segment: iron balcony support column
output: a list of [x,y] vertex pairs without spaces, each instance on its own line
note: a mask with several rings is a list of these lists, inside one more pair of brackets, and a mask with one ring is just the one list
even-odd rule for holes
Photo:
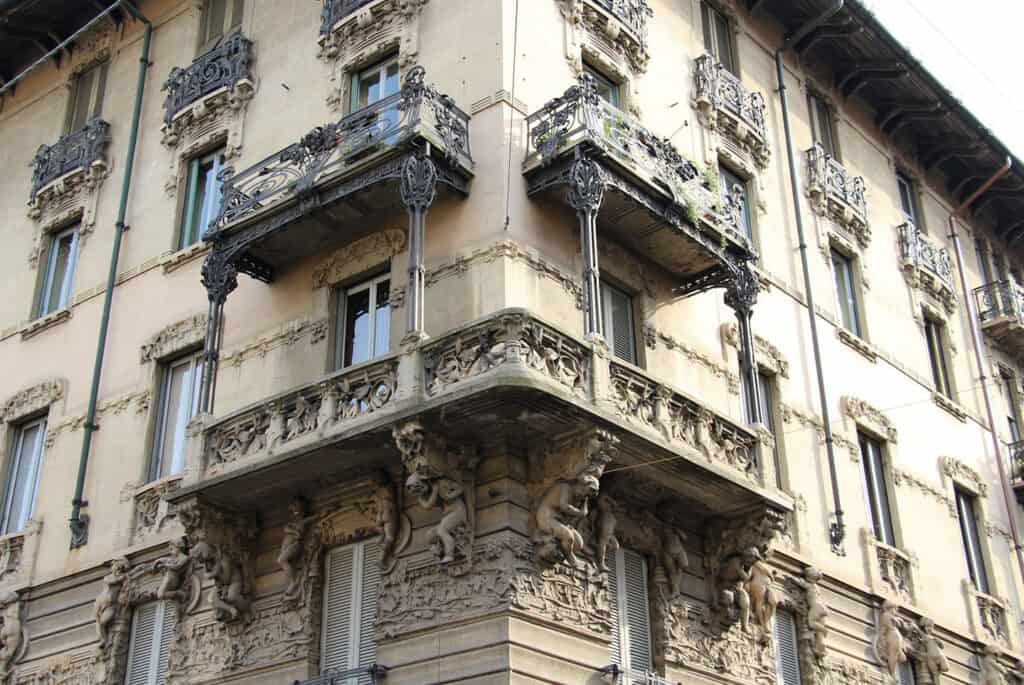
[[409,248],[408,279],[406,301],[406,337],[421,337],[425,335],[424,317],[425,270],[423,261],[426,213],[436,197],[437,170],[432,160],[423,153],[407,158],[403,164],[400,185],[400,195],[409,215],[409,229],[408,244]]
[[237,268],[222,248],[215,245],[205,260],[201,272],[202,283],[207,290],[209,303],[206,332],[202,357],[203,361],[198,412],[203,413],[213,413],[220,350],[222,341],[222,330],[223,310],[227,297],[237,286]]
[[758,289],[758,280],[749,262],[743,262],[737,269],[731,283],[726,287],[725,302],[735,313],[738,324],[738,343],[741,386],[744,390],[743,395],[744,409],[750,423],[763,424],[766,418],[761,415],[761,404],[752,323],[753,310],[757,299]]
[[579,222],[583,268],[583,288],[585,311],[585,336],[603,335],[604,327],[600,302],[600,276],[596,234],[596,219],[604,194],[604,176],[598,163],[585,157],[580,157],[571,167],[569,183],[570,187],[569,198],[570,204],[576,211]]

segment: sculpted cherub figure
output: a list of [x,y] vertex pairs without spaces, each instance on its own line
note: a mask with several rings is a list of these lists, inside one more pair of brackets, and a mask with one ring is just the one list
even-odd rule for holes
[[596,524],[595,528],[597,536],[596,555],[596,560],[600,569],[607,570],[607,554],[610,549],[614,551],[619,548],[619,543],[615,535],[617,523],[613,502],[607,494],[602,493],[597,496],[595,505],[596,519]]
[[892,677],[896,678],[899,664],[906,660],[906,647],[904,638],[899,625],[899,620],[897,616],[897,605],[890,600],[885,600],[879,616],[879,633],[880,647],[883,652],[887,667]]
[[722,568],[719,576],[721,584],[720,604],[730,613],[735,612],[742,628],[745,632],[749,630],[750,605],[750,597],[747,590],[747,585],[751,578],[751,568],[762,557],[756,547],[748,547],[741,552],[733,555],[727,559]]
[[422,478],[414,472],[407,480],[407,488],[417,496],[420,505],[425,509],[442,508],[442,519],[431,533],[431,540],[439,541],[441,548],[441,563],[448,563],[455,560],[456,545],[455,534],[459,527],[467,524],[468,519],[463,486],[453,479],[445,476],[430,480]]
[[390,476],[385,472],[381,470],[374,479],[374,499],[376,507],[375,523],[381,536],[381,565],[384,569],[389,566],[392,556],[396,552],[395,547],[399,525],[399,512],[396,494]]
[[193,547],[191,554],[202,566],[208,578],[215,583],[210,595],[211,604],[218,620],[235,620],[248,609],[249,603],[244,594],[244,580],[241,568],[224,553],[205,541],[201,541]]
[[985,644],[982,655],[979,657],[980,675],[980,681],[981,685],[1005,685],[1005,675],[1003,667],[998,663],[999,651],[992,645]]
[[661,562],[668,579],[672,597],[678,597],[682,590],[682,583],[685,572],[689,565],[689,559],[684,547],[686,536],[682,531],[665,525],[662,530],[661,539]]
[[931,676],[933,685],[940,685],[941,675],[949,671],[950,665],[942,650],[942,643],[934,634],[934,622],[925,616],[918,622],[921,632],[922,650],[924,654],[924,663]]
[[599,482],[596,477],[589,475],[581,475],[570,481],[561,480],[551,485],[538,504],[536,516],[538,533],[554,537],[564,558],[574,566],[579,566],[579,560],[575,554],[583,549],[584,542],[576,526],[582,518],[586,517],[588,509],[588,500],[599,493]]
[[794,582],[804,589],[807,608],[807,625],[813,636],[812,649],[815,656],[820,660],[824,658],[827,651],[826,642],[828,631],[827,621],[830,614],[828,609],[821,597],[820,589],[818,584],[822,576],[821,572],[815,567],[807,567],[804,572],[804,579],[794,578]]
[[187,550],[187,538],[175,538],[170,541],[170,555],[157,559],[154,565],[155,569],[164,573],[157,591],[157,598],[162,600],[183,601],[187,595],[187,590],[183,589],[184,575],[190,562]]
[[103,587],[95,602],[94,609],[97,632],[101,647],[107,647],[110,635],[110,627],[116,617],[122,589],[129,576],[130,565],[128,559],[124,557],[112,560],[110,572],[103,579]]
[[3,617],[3,623],[0,629],[0,682],[5,682],[9,676],[11,667],[21,655],[24,645],[23,627],[20,602],[16,593],[8,592],[0,597],[0,613]]
[[314,517],[306,517],[306,507],[302,499],[296,498],[289,506],[290,520],[283,528],[282,540],[277,561],[285,576],[285,583],[284,599],[289,600],[298,599],[301,594],[302,586],[302,576],[300,567],[302,555],[302,542],[306,529]]
[[772,630],[772,621],[778,602],[778,597],[773,586],[775,575],[774,571],[764,559],[760,559],[753,564],[751,571],[751,577],[748,583],[748,591],[750,598],[751,607],[756,623],[766,632]]

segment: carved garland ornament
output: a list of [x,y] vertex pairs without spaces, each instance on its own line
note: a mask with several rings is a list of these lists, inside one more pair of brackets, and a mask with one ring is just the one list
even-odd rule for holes
[[942,456],[939,460],[940,470],[943,475],[954,482],[960,482],[967,486],[981,497],[986,497],[988,493],[988,486],[978,471],[962,461],[951,456]]
[[884,438],[887,442],[895,444],[898,436],[895,424],[880,410],[863,400],[852,396],[843,396],[842,405],[846,414],[855,422],[863,425]]
[[203,342],[206,333],[207,319],[206,314],[198,314],[167,326],[141,346],[140,359],[142,363],[158,360]]
[[[789,378],[789,363],[782,351],[763,337],[755,335],[756,356],[759,364],[767,366],[775,373],[784,378]],[[738,327],[736,323],[726,323],[721,326],[721,334],[724,341],[733,348],[738,348]]]
[[406,232],[398,229],[389,229],[357,240],[337,250],[314,270],[312,277],[312,289],[316,290],[336,283],[386,261],[403,251],[406,246]]
[[40,383],[20,391],[8,398],[0,407],[0,422],[12,422],[47,408],[52,404],[65,396],[66,382],[60,378]]

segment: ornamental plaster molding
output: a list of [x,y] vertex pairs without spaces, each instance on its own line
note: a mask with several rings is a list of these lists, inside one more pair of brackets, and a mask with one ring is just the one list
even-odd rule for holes
[[939,461],[940,472],[950,484],[957,483],[965,486],[974,493],[983,498],[988,495],[988,486],[978,471],[964,462],[952,456],[940,456]]
[[419,48],[420,18],[423,8],[430,0],[376,0],[339,19],[331,26],[326,25],[330,18],[325,7],[319,42],[319,57],[330,68],[330,83],[327,103],[332,111],[342,111],[349,100],[350,79],[351,72],[392,51],[397,51],[400,70],[404,71],[417,63]]
[[26,388],[9,397],[0,407],[0,422],[14,422],[48,408],[54,403],[65,397],[67,381],[63,379],[53,379]]
[[155,361],[177,354],[202,343],[205,337],[207,324],[207,314],[197,314],[166,326],[141,346],[140,355],[140,361],[144,363]]
[[31,584],[42,525],[42,521],[30,518],[22,530],[0,537],[0,591],[23,588]]
[[[144,416],[148,412],[152,398],[151,391],[147,389],[141,391],[131,392],[99,403],[97,407],[97,418],[102,418],[109,415],[120,415],[132,407],[137,416]],[[86,416],[82,414],[69,417],[51,427],[47,427],[44,443],[47,448],[51,447],[62,433],[78,431],[84,427]]]
[[176,513],[173,507],[165,499],[167,495],[179,489],[184,475],[179,474],[171,477],[151,482],[141,486],[131,488],[129,496],[133,503],[132,540],[137,543],[147,538],[160,534],[171,521],[176,520]]
[[677,351],[690,361],[703,367],[716,378],[725,379],[728,383],[729,391],[733,394],[738,394],[740,385],[739,375],[731,370],[722,363],[714,359],[711,355],[696,349],[660,330],[649,322],[643,325],[643,340],[648,349],[656,349],[659,343],[663,345],[670,350]]
[[387,262],[406,249],[406,232],[399,229],[388,229],[359,239],[336,250],[313,271],[312,280],[313,291],[332,285],[368,270],[379,264]]
[[94,230],[100,194],[100,188],[104,180],[110,174],[111,166],[102,153],[99,158],[87,165],[78,168],[44,186],[29,203],[27,213],[33,224],[33,240],[28,259],[29,267],[37,268],[48,235],[74,224],[78,224],[79,250]]
[[[784,378],[789,378],[789,362],[781,350],[764,338],[755,334],[755,350],[757,363],[770,369],[775,374]],[[731,347],[738,348],[738,327],[736,323],[726,323],[721,326],[721,337]]]
[[868,528],[861,528],[860,534],[862,545],[868,558],[869,570],[869,583],[873,592],[883,595],[898,602],[913,603],[916,597],[914,571],[919,565],[916,555],[908,553],[894,546],[878,541],[873,531]]
[[270,352],[279,348],[291,346],[308,337],[309,345],[315,345],[326,340],[329,324],[328,319],[309,320],[307,317],[282,324],[273,330],[221,355],[221,369],[229,366],[240,367],[244,362],[254,359],[263,359]]
[[898,434],[894,423],[880,410],[862,399],[847,395],[842,397],[841,404],[845,414],[858,425],[864,427],[883,438],[888,442],[894,444],[898,442]]
[[24,607],[25,603],[16,592],[7,592],[0,595],[0,683],[6,685],[11,682],[13,666],[23,658],[29,646],[29,633],[25,624]]

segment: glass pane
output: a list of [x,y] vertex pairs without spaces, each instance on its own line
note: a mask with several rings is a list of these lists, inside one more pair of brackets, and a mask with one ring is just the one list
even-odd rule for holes
[[68,286],[68,280],[71,275],[74,241],[74,233],[66,233],[60,236],[55,236],[52,242],[44,293],[45,300],[41,304],[40,315],[48,314],[66,305]]
[[207,0],[207,19],[206,23],[207,35],[204,36],[204,43],[208,43],[213,41],[220,37],[223,33],[226,13],[226,0]]
[[182,226],[179,241],[178,248],[182,249],[189,246],[195,242],[198,231],[197,226],[198,221],[196,200],[199,194],[200,172],[200,164],[198,159],[192,159],[189,164],[185,201],[182,212]]
[[713,55],[716,53],[713,36],[713,29],[711,24],[712,20],[711,15],[712,11],[706,3],[702,3],[701,8],[703,33],[704,45],[706,50]]
[[383,98],[395,94],[399,91],[399,71],[397,62],[393,62],[386,66],[386,78],[384,91],[381,97]]
[[347,297],[346,304],[345,351],[344,367],[368,360],[371,354],[370,345],[370,291],[367,287],[355,292],[350,292]]
[[962,535],[970,577],[979,591],[989,593],[987,574],[982,557],[972,497],[957,490],[955,494]]
[[242,22],[244,5],[245,0],[234,0],[229,29],[232,29],[240,27]]
[[93,91],[89,118],[99,117],[102,113],[108,67],[108,63],[105,63],[94,69],[97,73],[97,82]]
[[611,334],[609,341],[612,347],[613,354],[621,359],[630,363],[636,363],[636,358],[633,335],[632,314],[632,303],[629,295],[611,286],[605,286],[608,294],[608,308],[609,320],[604,322],[606,328]]
[[75,94],[72,109],[72,115],[69,125],[69,132],[74,131],[82,127],[88,121],[91,101],[96,73],[96,69],[92,69],[80,74],[75,85]]
[[773,403],[772,396],[772,388],[770,380],[763,373],[758,373],[757,377],[758,383],[760,411],[762,419],[771,433],[775,433],[774,417],[772,410]]
[[159,469],[156,478],[172,475],[183,460],[185,428],[189,419],[189,407],[191,400],[191,364],[187,362],[172,366],[168,370],[166,391],[164,397]]
[[746,181],[725,167],[720,167],[720,190],[723,202],[727,202],[727,197],[733,193],[734,189],[738,187],[740,190],[742,209],[740,216],[740,226],[738,227],[745,236],[749,239],[753,239],[749,210],[749,204],[747,194],[747,186]]
[[2,533],[12,533],[23,529],[32,513],[38,472],[38,464],[41,451],[45,422],[34,422],[19,430],[15,440],[14,462],[11,471],[11,478],[7,492],[7,512]]
[[217,154],[201,163],[199,171],[199,182],[197,196],[198,222],[194,229],[193,242],[199,240],[206,232],[219,211],[221,188],[221,181],[217,178],[222,167],[221,156]]
[[390,280],[382,280],[376,286],[375,318],[374,333],[374,344],[373,355],[376,356],[387,353],[389,349],[390,307],[389,301],[390,287]]
[[913,200],[912,187],[909,181],[906,177],[899,175],[897,181],[899,193],[900,205],[905,217],[916,224],[916,219]]
[[727,19],[718,11],[713,12],[715,19],[715,36],[718,52],[717,56],[720,63],[731,73],[736,74],[736,67],[732,49],[732,44],[731,29]]
[[380,74],[379,70],[375,69],[364,73],[358,78],[358,98],[357,103],[359,108],[365,107],[381,99],[381,93]]

